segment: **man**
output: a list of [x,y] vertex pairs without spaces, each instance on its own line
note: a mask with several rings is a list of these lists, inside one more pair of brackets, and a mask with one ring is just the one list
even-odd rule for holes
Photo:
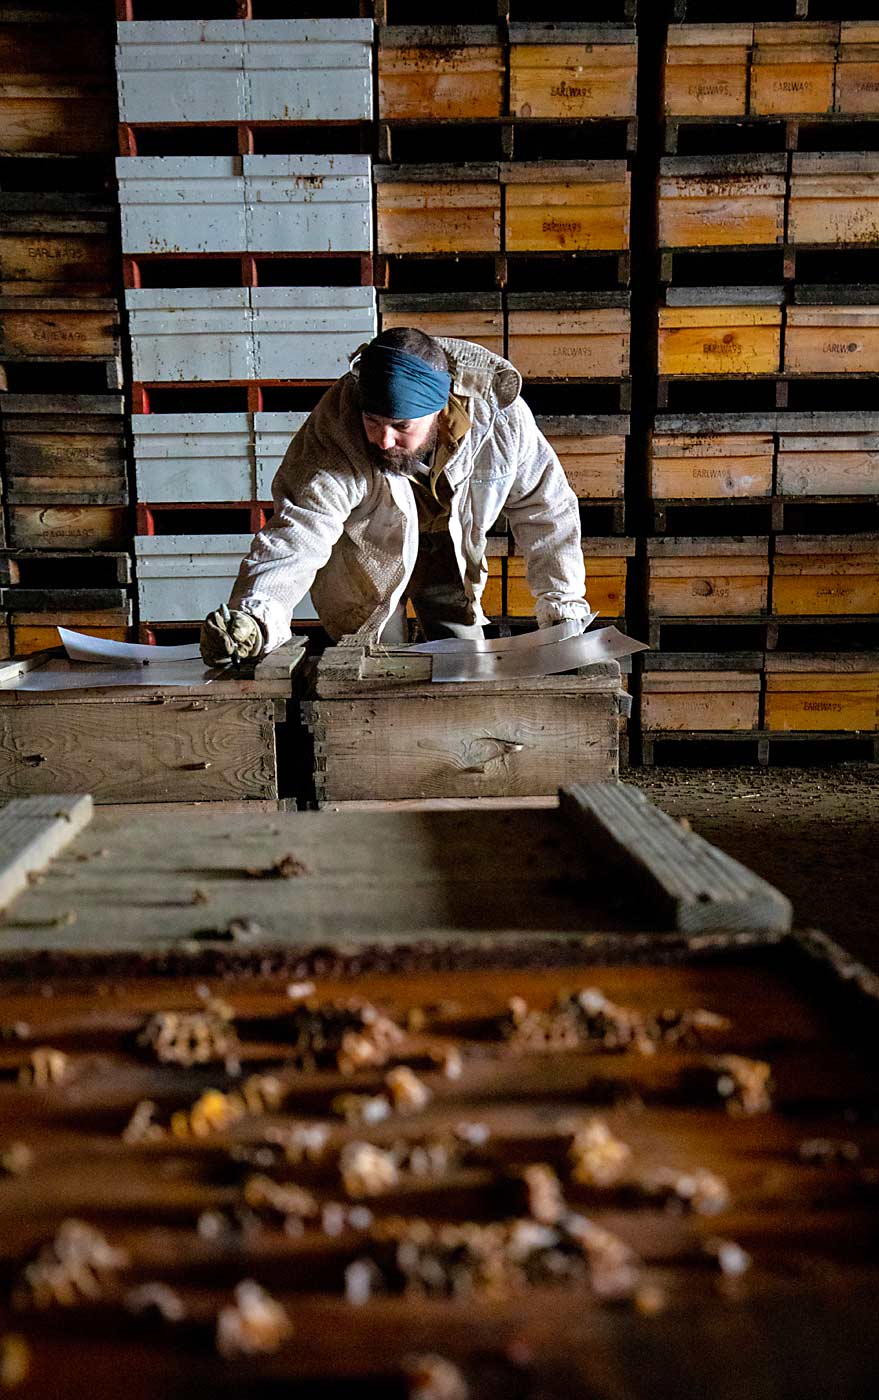
[[387,330],[356,353],[348,372],[325,395],[290,444],[273,484],[275,512],[243,562],[227,608],[210,613],[202,628],[202,655],[209,666],[259,656],[289,639],[292,609],[309,590],[322,624],[335,640],[354,634],[357,641],[405,641],[405,604],[409,597],[426,637],[482,638],[486,535],[503,511],[525,562],[540,627],[587,616],[578,504],[553,451],[520,396],[521,376],[509,362],[476,344],[458,339],[434,339],[413,328]]

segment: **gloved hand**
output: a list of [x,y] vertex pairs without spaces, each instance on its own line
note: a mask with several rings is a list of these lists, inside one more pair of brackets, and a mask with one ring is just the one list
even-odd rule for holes
[[236,610],[230,611],[226,605],[209,613],[202,625],[200,640],[201,655],[206,665],[213,667],[230,665],[236,658],[242,661],[256,658],[262,653],[264,642],[263,635],[258,622],[250,614]]

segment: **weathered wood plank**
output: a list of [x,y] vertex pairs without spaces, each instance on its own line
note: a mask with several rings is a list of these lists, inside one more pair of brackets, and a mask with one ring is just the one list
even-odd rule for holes
[[790,901],[771,885],[654,806],[639,790],[627,784],[599,784],[564,789],[560,794],[561,811],[588,843],[590,850],[600,849],[607,859],[621,866],[627,880],[640,884],[656,916],[666,918],[672,927],[689,933],[720,929],[760,929],[781,933],[791,928],[792,912]]
[[5,909],[28,885],[30,876],[46,869],[55,855],[67,847],[92,819],[93,803],[89,795],[63,796],[52,794],[9,801],[0,811],[0,909]]

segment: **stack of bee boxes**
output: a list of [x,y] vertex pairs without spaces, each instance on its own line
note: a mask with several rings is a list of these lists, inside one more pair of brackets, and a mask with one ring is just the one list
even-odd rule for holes
[[[346,370],[349,354],[377,331],[372,268],[371,162],[364,133],[372,115],[372,22],[367,20],[120,21],[117,59],[122,155],[117,162],[131,348],[140,622],[146,633],[193,624],[227,595],[252,535],[271,516],[271,480],[291,437],[327,386]],[[307,598],[295,610],[299,621],[316,616]]]
[[110,191],[115,124],[111,17],[104,7],[76,14],[12,4],[0,13],[0,456],[2,460],[3,525],[0,540],[0,652],[22,654],[59,643],[55,624],[78,626],[107,637],[125,638],[131,618],[127,480],[123,433],[115,215]]
[[[879,418],[873,410],[879,361],[877,270],[879,263],[879,27],[838,20],[777,23],[681,24],[669,27],[664,70],[665,145],[658,194],[661,291],[658,315],[658,406],[649,447],[650,536],[647,541],[647,606],[652,655],[643,662],[641,721],[646,761],[704,752],[700,739],[743,759],[802,756],[806,739],[823,738],[822,755],[873,752],[879,668],[869,655],[879,603]],[[853,151],[872,140],[876,151]]]
[[[431,334],[467,338],[511,359],[525,377],[524,395],[560,457],[581,502],[589,597],[606,619],[625,615],[627,567],[635,545],[625,537],[624,472],[629,425],[629,155],[635,147],[636,44],[634,26],[623,21],[599,25],[518,23],[514,9],[490,25],[424,27],[398,23],[381,26],[378,36],[377,276],[382,328],[412,324]],[[490,547],[485,609],[503,625],[525,624],[534,606],[515,543],[500,520]],[[388,6],[387,17],[408,18],[404,6]]]

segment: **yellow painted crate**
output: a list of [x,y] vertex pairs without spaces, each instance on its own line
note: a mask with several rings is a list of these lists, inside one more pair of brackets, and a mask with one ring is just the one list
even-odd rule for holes
[[745,305],[739,306],[719,305],[715,306],[668,306],[659,309],[658,363],[660,374],[668,376],[728,375],[737,377],[778,373],[781,367],[781,339],[782,311],[780,307]]
[[649,488],[651,497],[686,500],[700,500],[765,497],[771,495],[774,441],[771,433],[667,434],[656,432],[652,437],[649,467]]
[[503,109],[505,66],[503,51],[494,31],[486,27],[448,30],[448,42],[442,42],[443,30],[426,30],[405,26],[382,29],[378,52],[378,105],[380,118],[429,120],[487,118],[499,118]]
[[[641,682],[641,725],[643,730],[702,731],[749,731],[759,728],[761,678],[758,671],[737,669],[731,664],[729,669],[667,669],[644,671]],[[671,663],[673,657],[661,656],[653,659]],[[697,667],[699,657],[688,658]]]
[[622,500],[624,495],[624,478],[626,443],[629,425],[628,418],[622,415],[596,419],[580,418],[540,420],[539,425],[559,457],[569,483],[580,500]]
[[791,184],[789,202],[789,241],[794,244],[817,245],[858,245],[879,241],[879,152],[852,153],[794,153],[792,159]]
[[669,26],[665,53],[663,105],[667,117],[724,117],[745,115],[747,107],[748,64],[753,37],[753,24],[673,24]]
[[791,374],[879,374],[879,306],[835,306],[797,305],[787,308],[784,361],[785,372]]
[[497,181],[497,166],[465,167],[455,170],[445,166],[380,167],[375,166],[378,248],[380,253],[448,253],[499,252],[501,244],[501,189]]
[[[635,545],[633,540],[616,537],[584,540],[584,558],[586,570],[586,595],[592,609],[605,618],[621,618],[625,616],[628,560],[634,555]],[[521,556],[513,555],[507,561],[507,614],[511,617],[534,617],[535,601],[527,582],[525,560]]]
[[840,43],[836,68],[835,97],[836,111],[850,115],[879,115],[879,21],[842,21],[840,28]]
[[786,185],[786,156],[736,156],[700,158],[665,157],[660,162],[659,199],[659,244],[667,248],[758,246],[776,245],[783,241]]
[[772,589],[772,612],[779,616],[842,615],[867,615],[879,613],[879,535],[825,536],[790,536],[778,536],[775,543]]
[[510,67],[510,112],[522,118],[622,118],[633,116],[636,110],[637,63],[636,30],[632,27],[618,29],[602,26],[582,30],[576,43],[570,41],[574,36],[565,31],[540,43],[518,41],[517,33],[529,33],[514,25],[511,29]]
[[765,726],[772,731],[849,731],[872,732],[879,730],[879,654],[808,655],[767,653],[766,660]]
[[764,537],[710,539],[685,537],[672,537],[647,540],[648,611],[655,617],[711,617],[764,615],[768,605],[769,561],[768,539]]
[[879,434],[872,433],[845,432],[821,434],[792,433],[780,435],[777,462],[777,489],[779,494],[791,496],[855,495],[874,496],[879,486]]
[[505,205],[505,249],[511,252],[568,251],[620,251],[629,248],[630,208],[630,176],[624,160],[508,163],[501,166]]
[[501,356],[505,353],[504,319],[500,292],[483,296],[432,294],[386,295],[381,298],[381,319],[382,329],[411,326],[437,337],[461,338],[475,342]]
[[516,295],[509,296],[508,329],[508,356],[526,379],[614,379],[627,376],[629,371],[630,329],[630,313],[627,306],[601,306],[567,310],[551,309],[523,309],[520,302],[538,300],[538,295],[525,294],[521,299]]
[[750,80],[750,112],[755,115],[776,116],[831,113],[834,107],[834,85],[839,26],[838,22],[755,24]]

